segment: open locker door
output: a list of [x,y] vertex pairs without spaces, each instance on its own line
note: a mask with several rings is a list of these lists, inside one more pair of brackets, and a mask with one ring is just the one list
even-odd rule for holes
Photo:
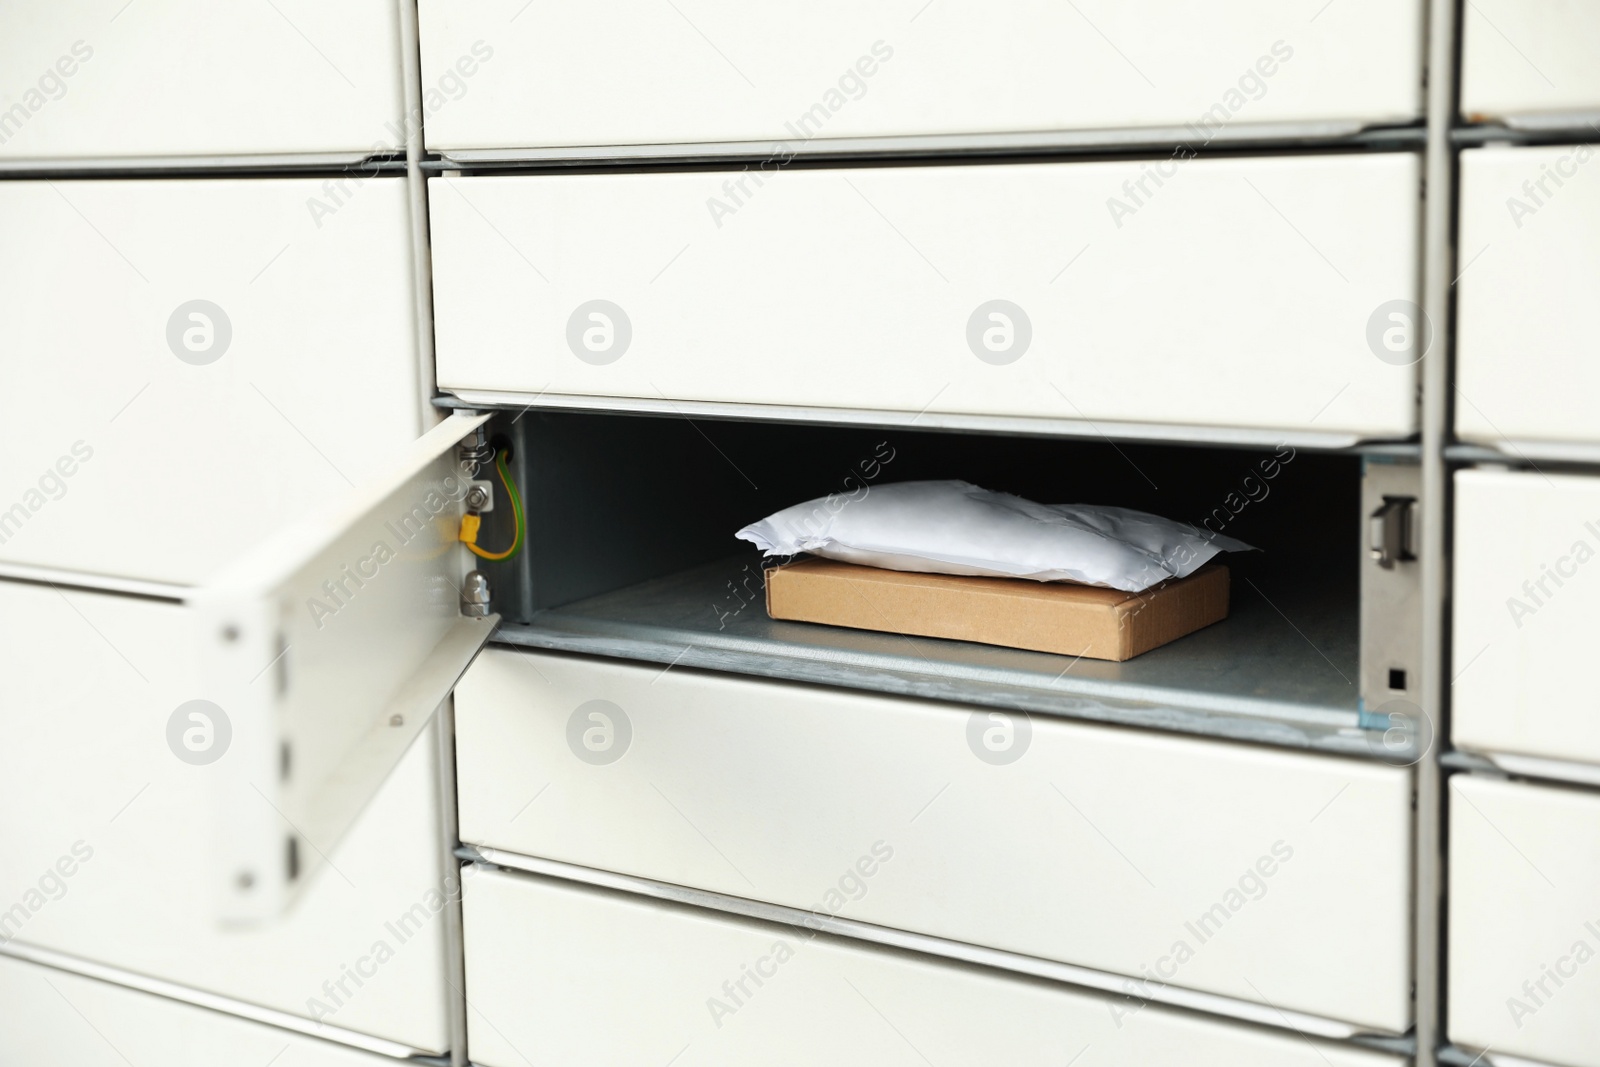
[[229,774],[217,776],[214,799],[215,845],[210,869],[225,922],[259,922],[281,914],[376,791],[494,631],[499,616],[466,617],[460,590],[471,559],[457,539],[473,470],[457,453],[488,416],[455,414],[418,439],[385,476],[358,491],[335,511],[294,527],[227,567],[191,597],[200,619],[200,661],[207,700],[224,711],[219,716],[198,705],[187,726],[203,744],[209,731],[228,730]]

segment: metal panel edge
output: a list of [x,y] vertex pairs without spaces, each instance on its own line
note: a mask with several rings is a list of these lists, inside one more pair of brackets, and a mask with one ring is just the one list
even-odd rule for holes
[[1208,738],[1252,743],[1394,764],[1411,762],[1417,753],[1401,745],[1392,752],[1379,750],[1358,724],[1358,712],[1323,711],[1262,702],[1249,707],[1246,700],[1210,699],[1207,707],[1186,707],[1155,694],[1134,692],[1126,687],[1109,686],[1065,704],[1063,689],[1047,691],[984,680],[911,674],[893,664],[871,662],[845,663],[838,657],[707,647],[648,634],[595,634],[508,623],[496,633],[495,644],[515,650],[528,649],[622,659],[913,698],[994,707],[1111,726],[1135,727]]
[[[1422,474],[1420,559],[1422,595],[1420,704],[1431,742],[1447,736],[1445,696],[1449,681],[1447,647],[1449,474],[1444,454],[1451,428],[1452,345],[1456,162],[1451,133],[1459,111],[1460,0],[1429,0],[1427,9],[1426,130],[1421,277],[1424,315],[1433,325],[1434,347],[1423,356],[1421,371]],[[1436,745],[1417,762],[1413,875],[1413,943],[1415,1067],[1435,1067],[1444,1025],[1444,777]]]
[[428,1061],[428,1054],[411,1046],[231,998],[181,984],[147,976],[56,951],[16,941],[0,941],[0,955],[67,973],[99,981],[196,1007],[395,1059]]
[[[1080,437],[1113,440],[1271,448],[1285,443],[1304,449],[1329,451],[1351,449],[1361,445],[1364,439],[1353,433],[1223,427],[1042,418],[1027,416],[986,415],[769,405],[741,403],[539,393],[535,395],[495,390],[451,389],[450,394],[468,408],[525,411],[535,409],[791,422],[849,426],[864,425],[1054,437]],[[1404,454],[1415,451],[1412,445],[1386,441],[1381,447]]]
[[[890,156],[925,153],[948,154],[969,152],[1070,151],[1164,149],[1198,140],[1193,126],[1165,126],[1093,128],[1089,129],[818,138],[797,142],[758,139],[741,141],[557,146],[481,149],[434,148],[446,165],[629,161],[668,161],[782,155],[799,156]],[[1370,131],[1385,140],[1420,144],[1420,130],[1402,125],[1377,124],[1358,119],[1296,122],[1244,123],[1217,131],[1202,140],[1208,145],[1248,146],[1282,144],[1343,145]]]

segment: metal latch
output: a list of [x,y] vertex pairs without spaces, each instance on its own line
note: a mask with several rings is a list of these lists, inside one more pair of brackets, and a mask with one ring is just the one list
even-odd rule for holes
[[1372,513],[1369,519],[1369,547],[1371,556],[1382,568],[1391,569],[1398,562],[1411,562],[1416,560],[1415,548],[1416,514],[1417,501],[1415,497],[1385,495],[1381,506]]

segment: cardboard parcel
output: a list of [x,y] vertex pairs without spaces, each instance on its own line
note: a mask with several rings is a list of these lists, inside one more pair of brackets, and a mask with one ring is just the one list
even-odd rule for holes
[[1210,563],[1187,577],[1170,579],[1137,593],[1070,582],[1042,582],[1026,579],[952,575],[891,570],[812,557],[766,570],[767,613],[773,618],[964,641],[1122,662],[1228,617],[1230,571],[1224,566]]

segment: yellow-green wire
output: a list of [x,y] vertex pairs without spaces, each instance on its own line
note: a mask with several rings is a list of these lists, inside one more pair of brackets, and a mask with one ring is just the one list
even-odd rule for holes
[[467,547],[476,555],[487,560],[499,561],[511,558],[520,550],[524,542],[526,526],[523,508],[518,492],[506,466],[508,451],[502,448],[496,455],[496,469],[505,488],[512,507],[515,524],[514,542],[504,552],[496,553],[487,551],[472,543],[467,543]]

